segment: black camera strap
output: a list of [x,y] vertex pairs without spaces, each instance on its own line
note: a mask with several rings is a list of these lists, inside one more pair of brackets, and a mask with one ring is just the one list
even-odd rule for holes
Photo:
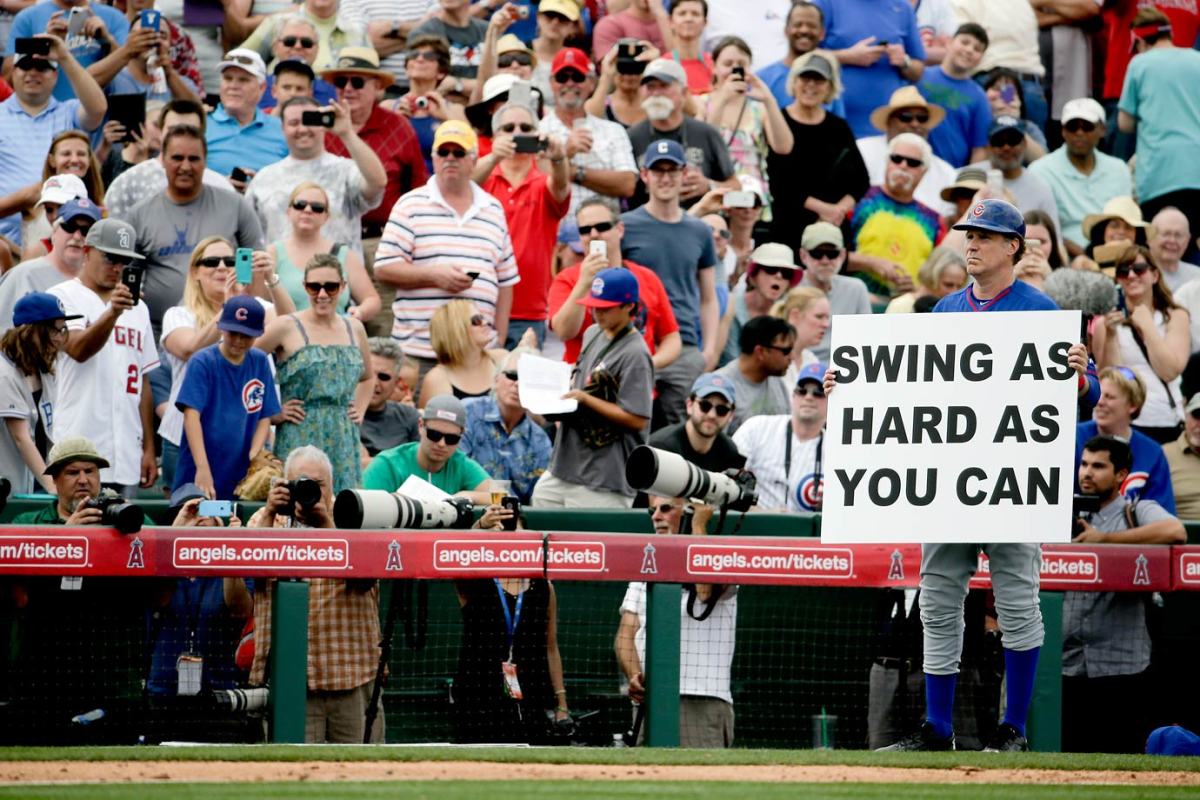
[[[783,481],[785,493],[785,508],[788,499],[793,490],[790,481],[790,471],[792,456],[792,447],[794,436],[791,417],[789,414],[784,427],[785,444]],[[826,429],[822,428],[818,439],[815,457],[814,472],[818,490],[823,486],[823,441]]]

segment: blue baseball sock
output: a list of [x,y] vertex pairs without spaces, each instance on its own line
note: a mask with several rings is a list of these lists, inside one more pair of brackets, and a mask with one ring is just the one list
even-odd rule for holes
[[937,675],[926,673],[925,678],[926,708],[926,719],[934,728],[937,734],[942,737],[949,737],[954,729],[952,720],[957,674]]
[[1004,647],[1006,692],[1007,700],[1004,722],[1016,729],[1022,736],[1026,735],[1026,725],[1033,692],[1040,646],[1029,650],[1015,651]]

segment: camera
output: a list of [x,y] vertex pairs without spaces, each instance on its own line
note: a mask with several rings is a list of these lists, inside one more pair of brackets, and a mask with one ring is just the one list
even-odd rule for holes
[[334,111],[328,111],[314,110],[312,111],[303,111],[301,117],[301,124],[307,126],[316,126],[330,129],[334,126],[335,116]]
[[535,134],[528,135],[517,135],[513,137],[514,148],[516,153],[530,153],[530,154],[542,152],[548,148],[548,142]]
[[721,474],[701,469],[677,454],[644,445],[634,448],[626,463],[626,480],[635,490],[666,497],[680,497],[697,500],[710,505],[725,506],[733,510],[746,511],[757,502],[756,478],[748,471],[731,469]]
[[414,103],[415,108],[421,110],[428,108],[429,102],[426,96],[417,97]]
[[289,491],[290,504],[284,514],[293,517],[298,508],[306,511],[312,508],[320,502],[322,494],[320,483],[313,479],[307,478],[299,478],[282,484]]
[[1084,494],[1074,494],[1072,506],[1072,525],[1073,529],[1072,536],[1076,536],[1083,532],[1083,521],[1100,510],[1102,498],[1098,495]]
[[144,513],[140,507],[127,501],[124,497],[110,489],[102,489],[99,495],[84,502],[81,508],[93,508],[101,511],[101,523],[106,526],[115,528],[123,534],[132,534],[140,531],[143,523]]
[[266,708],[269,700],[269,688],[260,688],[219,690],[213,690],[213,697],[219,707],[232,712],[241,712],[256,711]]
[[456,497],[431,502],[381,490],[344,489],[335,499],[333,515],[336,527],[348,529],[398,528],[403,529],[444,528],[467,528],[473,523],[473,505],[468,499]]
[[645,70],[647,62],[636,59],[644,50],[644,46],[636,39],[624,38],[617,41],[618,48],[616,60],[616,67],[618,74],[627,75],[641,75]]

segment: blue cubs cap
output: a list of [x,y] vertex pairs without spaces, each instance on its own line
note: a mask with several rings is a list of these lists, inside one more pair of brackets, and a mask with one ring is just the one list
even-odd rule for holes
[[967,214],[965,220],[953,226],[953,230],[984,230],[1017,237],[1024,240],[1026,228],[1022,214],[1015,206],[1001,199],[985,199],[975,204]]
[[645,168],[649,169],[661,161],[668,161],[682,167],[687,163],[682,145],[672,140],[661,139],[651,143],[645,152],[643,162]]
[[703,373],[695,380],[690,393],[697,398],[703,398],[718,393],[731,403],[736,404],[736,389],[733,383],[727,378],[717,373]]
[[227,301],[223,306],[221,316],[217,326],[221,331],[237,333],[253,337],[257,337],[263,334],[265,322],[265,309],[257,299],[244,295],[238,295]]
[[798,374],[796,384],[797,388],[807,381],[812,381],[823,385],[825,375],[828,370],[827,364],[821,362],[815,362],[809,364],[801,369]]
[[66,320],[80,319],[82,315],[71,315],[67,314],[61,301],[57,296],[43,292],[34,292],[27,294],[16,302],[13,311],[13,327],[61,319]]
[[82,216],[86,217],[95,222],[101,220],[101,214],[99,208],[87,198],[77,198],[68,201],[61,206],[58,213],[57,219],[67,221]]
[[589,295],[576,301],[579,305],[592,308],[609,308],[639,301],[639,288],[636,276],[629,270],[623,267],[603,269],[597,274],[592,283]]

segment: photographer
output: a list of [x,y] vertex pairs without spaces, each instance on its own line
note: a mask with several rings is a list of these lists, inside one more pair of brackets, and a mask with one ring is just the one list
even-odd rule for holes
[[[680,661],[680,699],[679,746],[689,748],[726,748],[733,745],[734,717],[730,684],[735,641],[737,608],[736,585],[695,584],[686,587],[681,600]],[[621,605],[621,619],[615,642],[616,657],[629,683],[629,698],[638,705],[645,701],[644,673],[646,638],[647,588],[645,582],[630,583]],[[655,534],[673,535],[679,533],[685,506],[684,499],[650,495],[650,513]],[[694,505],[690,534],[700,536],[705,535],[714,509],[706,505]]]
[[[1147,674],[1151,656],[1151,639],[1145,615],[1150,595],[1131,592],[1066,592],[1063,605],[1063,750],[1077,752],[1140,752],[1151,727],[1145,707],[1150,686]],[[1132,466],[1131,446],[1114,436],[1099,435],[1084,444],[1077,474],[1081,492],[1099,497],[1099,509],[1076,520],[1074,542],[1124,544],[1185,544],[1186,534],[1183,524],[1152,499],[1129,501],[1119,491]]]
[[[310,578],[309,591],[306,743],[362,743],[366,711],[370,700],[380,653],[380,633],[377,582],[373,580],[354,580]],[[266,504],[249,519],[248,528],[304,527],[309,528],[333,528],[333,480],[330,459],[316,447],[302,446],[289,452],[284,467],[284,481],[272,486]],[[272,580],[256,581],[249,589],[253,595],[255,651],[249,682],[254,686],[265,685],[267,659],[271,644]],[[246,602],[246,583],[234,579],[226,592],[235,602]],[[381,706],[372,729],[372,743],[381,743],[386,727]]]

